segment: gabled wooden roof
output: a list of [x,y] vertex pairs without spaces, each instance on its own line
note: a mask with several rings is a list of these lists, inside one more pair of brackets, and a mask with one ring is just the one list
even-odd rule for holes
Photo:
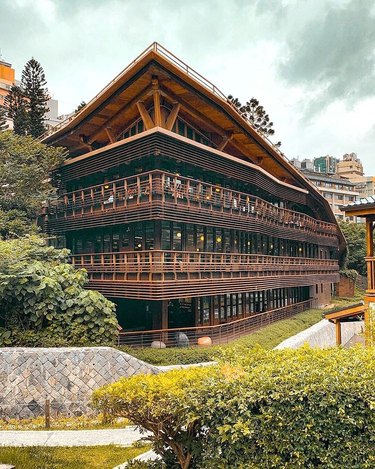
[[[265,137],[259,134],[248,121],[244,119],[226,96],[215,86],[157,43],[153,43],[130,64],[79,112],[42,137],[42,143],[67,147],[71,157],[79,156],[117,141],[122,132],[134,121],[141,116],[146,128],[163,127],[169,130],[177,115],[192,122],[204,131],[212,132],[215,136],[218,150],[251,162],[259,166],[281,181],[308,190],[312,198],[323,211],[330,222],[337,223],[328,203],[314,186],[299,170],[289,163],[284,154]],[[163,105],[168,109],[169,116],[160,116],[160,110]],[[148,112],[153,107],[153,116]]]

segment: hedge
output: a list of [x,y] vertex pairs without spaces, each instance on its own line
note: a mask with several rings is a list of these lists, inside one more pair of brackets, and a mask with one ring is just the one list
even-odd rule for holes
[[161,455],[168,467],[201,468],[339,468],[375,468],[375,350],[358,347],[350,350],[338,349],[314,350],[307,348],[295,350],[266,351],[258,348],[239,358],[234,350],[228,352],[224,362],[215,367],[178,370],[154,376],[139,376],[126,379],[97,391],[94,396],[94,405],[114,416],[124,416],[151,432],[154,449]]

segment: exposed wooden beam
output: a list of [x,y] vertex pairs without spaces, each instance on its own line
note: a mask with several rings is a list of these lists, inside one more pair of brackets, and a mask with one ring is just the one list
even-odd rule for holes
[[225,136],[225,132],[218,126],[213,122],[206,116],[202,114],[182,98],[177,95],[168,89],[164,87],[160,87],[161,94],[175,102],[179,102],[184,111],[193,117],[203,128],[207,128],[221,136],[223,139]]
[[141,117],[144,123],[145,128],[146,130],[150,130],[151,128],[155,127],[155,124],[148,112],[143,102],[141,101],[139,101],[136,103]]
[[174,125],[182,104],[176,102],[171,110],[169,115],[166,121],[165,128],[170,131],[171,131]]
[[160,103],[160,97],[159,82],[157,78],[153,78],[152,81],[153,98],[154,104],[154,122],[155,126],[161,127],[162,125],[162,119]]
[[138,101],[142,99],[147,95],[150,90],[150,85],[145,86],[136,96],[129,101],[122,105],[118,111],[108,120],[97,129],[91,136],[89,142],[91,143],[104,131],[106,127],[110,127],[122,114],[127,112],[129,108],[130,108]]
[[233,133],[229,134],[231,135],[226,135],[223,139],[221,143],[217,148],[219,151],[223,151],[228,142],[232,140],[233,138]]
[[114,143],[116,142],[116,138],[114,134],[113,133],[112,128],[108,127],[107,128],[106,126],[105,131],[108,137],[110,143]]
[[91,151],[94,149],[89,141],[87,136],[83,134],[80,134],[79,136],[79,140],[83,146],[87,148]]

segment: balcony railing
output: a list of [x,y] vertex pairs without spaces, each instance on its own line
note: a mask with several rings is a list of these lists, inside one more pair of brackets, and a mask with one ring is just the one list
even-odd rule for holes
[[367,288],[367,292],[375,293],[375,257],[366,257],[367,271],[367,284],[368,284]]
[[264,275],[266,271],[301,271],[302,275],[306,271],[332,272],[338,270],[338,264],[336,260],[326,259],[317,259],[301,257],[272,256],[268,255],[200,252],[148,250],[150,251],[138,251],[79,254],[72,256],[72,262],[75,267],[79,268],[83,267],[92,272],[137,273],[137,274],[148,273],[155,274],[174,273],[219,272],[261,271]]
[[312,299],[305,301],[293,304],[261,313],[248,313],[247,317],[230,322],[211,326],[204,326],[181,328],[126,332],[120,332],[117,341],[118,345],[129,345],[135,347],[150,347],[153,341],[159,344],[163,343],[170,347],[176,347],[179,343],[179,333],[185,334],[188,339],[189,345],[197,345],[199,337],[210,337],[214,345],[227,343],[237,338],[255,331],[276,321],[288,318],[298,313],[310,308],[315,304]]
[[333,237],[338,233],[335,224],[317,220],[305,214],[276,206],[258,197],[186,177],[178,176],[174,174],[156,170],[138,175],[112,181],[67,193],[49,206],[48,214],[57,218],[72,219],[87,217],[94,214],[103,213],[139,206],[157,201],[167,204],[181,205],[202,210],[245,217],[257,217],[272,223],[294,229],[307,231]]

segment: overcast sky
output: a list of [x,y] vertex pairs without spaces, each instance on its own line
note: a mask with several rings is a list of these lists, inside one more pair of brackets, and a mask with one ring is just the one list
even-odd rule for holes
[[288,158],[314,157],[329,154],[339,158],[345,153],[356,152],[363,162],[366,174],[375,176],[375,71],[374,64],[375,32],[375,0],[88,0],[0,0],[0,47],[4,59],[12,63],[19,79],[25,62],[33,56],[44,66],[50,94],[59,101],[59,113],[69,113],[83,100],[87,102],[133,59],[152,42],[157,41],[220,88],[226,94],[231,94],[243,101],[255,97],[263,104],[274,123],[275,141],[282,140],[282,149]]

